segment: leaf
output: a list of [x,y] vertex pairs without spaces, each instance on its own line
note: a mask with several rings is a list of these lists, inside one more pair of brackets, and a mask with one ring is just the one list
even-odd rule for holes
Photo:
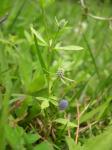
[[46,141],[43,142],[35,147],[33,150],[53,150],[53,148],[51,144]]
[[112,127],[109,128],[105,131],[99,135],[95,137],[89,139],[85,142],[84,146],[84,150],[112,150]]
[[34,39],[35,45],[37,52],[37,53],[41,67],[44,73],[46,74],[46,72],[47,68],[46,70],[46,65],[41,53],[40,48],[37,41],[36,35],[34,33]]
[[94,117],[97,113],[96,120],[99,120],[102,115],[102,114],[107,107],[111,99],[108,99],[107,101],[103,103],[99,106],[89,112],[88,112],[81,116],[80,121],[80,123],[86,122],[87,121],[92,118],[93,118],[93,115]]
[[58,102],[56,101],[51,101],[53,100],[49,101],[55,106],[57,107],[58,106]]
[[19,69],[19,74],[21,78],[21,81],[25,87],[26,91],[28,87],[30,82],[31,82],[32,72],[32,62],[30,52],[28,50],[24,50],[23,52],[22,50],[22,54],[20,50],[18,57],[17,61],[18,59]]
[[43,8],[48,6],[54,2],[56,0],[39,0],[39,2],[41,6],[42,8],[43,6]]
[[24,99],[24,102],[23,100],[20,106],[21,107],[18,107],[15,111],[15,112],[17,116],[17,117],[21,117],[25,115],[27,113],[28,107],[32,105],[33,101],[32,97],[28,96],[30,97],[26,97],[26,99]]
[[37,74],[36,72],[30,84],[29,85],[28,91],[29,93],[33,93],[39,91],[45,87],[45,76],[41,73],[37,72]]
[[34,134],[28,133],[29,134],[25,134],[25,140],[27,144],[32,144],[38,140],[40,139],[40,138],[39,134],[35,133]]
[[48,101],[53,104],[53,105],[58,106],[58,102],[56,97],[50,96],[52,97],[47,98],[43,97],[36,97],[37,100],[44,101]]
[[55,122],[65,125],[67,125],[67,127],[73,128],[78,126],[72,122],[69,121],[69,120],[61,118],[59,118],[55,120]]
[[25,29],[24,34],[29,44],[32,44],[33,42],[32,36],[31,36]]
[[[0,99],[1,103],[0,114],[0,150],[5,149],[5,144],[6,146],[5,139],[5,135],[4,133],[5,127],[7,124],[8,120],[9,110],[8,106],[10,97],[12,92],[11,93],[12,85],[13,85],[11,79],[12,81],[11,73],[10,75],[9,71],[7,71],[4,73],[6,74],[2,76],[4,76],[3,79],[1,75],[0,78],[0,83],[2,83],[3,82],[4,92],[5,93],[3,97],[2,95],[2,91],[0,89]],[[6,49],[2,49],[0,51],[0,72],[4,71],[3,70],[7,70],[8,68],[8,57],[6,57],[6,52],[5,54],[7,47],[5,46],[4,48],[6,47]],[[1,87],[2,85],[2,84],[0,85]],[[0,47],[2,48],[2,46]]]
[[44,97],[36,97],[37,100],[45,101],[49,101],[49,99]]
[[56,46],[55,49],[58,50],[65,50],[70,51],[68,50],[75,51],[82,50],[83,48],[79,46],[70,45],[68,46]]
[[49,108],[49,101],[45,100],[47,101],[43,101],[41,105],[41,108],[42,110],[47,108],[48,106]]
[[66,136],[66,141],[69,148],[69,150],[82,150],[82,149],[80,145],[75,143],[75,141],[70,137]]
[[112,143],[111,145],[112,137],[112,127],[109,127],[109,128],[104,131],[104,132],[99,135],[98,135],[95,137],[90,138],[87,140],[86,140],[84,145],[82,146],[74,144],[76,143],[73,141],[74,140],[68,137],[66,137],[66,141],[68,145],[69,149],[70,150],[111,150],[112,148]]
[[12,148],[16,150],[21,150],[19,149],[23,150],[24,148],[24,138],[23,140],[24,133],[23,129],[19,127],[13,128],[8,125],[7,125],[5,129],[5,133],[6,139]]
[[26,121],[27,123],[31,121],[32,119],[36,117],[40,114],[41,110],[40,104],[36,101],[34,101],[32,105],[28,110],[28,114],[25,119],[25,123]]
[[37,31],[32,27],[31,26],[31,31],[33,34],[34,35],[35,35],[38,40],[45,46],[47,46],[47,43],[46,42],[38,31]]

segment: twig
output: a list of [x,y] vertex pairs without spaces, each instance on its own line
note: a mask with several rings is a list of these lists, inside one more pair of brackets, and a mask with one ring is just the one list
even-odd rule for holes
[[78,142],[79,132],[80,124],[79,119],[80,121],[80,115],[79,108],[79,104],[77,102],[77,127],[75,139],[75,143],[77,144]]
[[88,16],[93,17],[91,18],[103,21],[112,21],[112,17],[106,17],[96,16],[90,13],[88,13]]
[[81,7],[84,9],[85,13],[85,15],[89,16],[94,19],[104,21],[112,21],[112,17],[106,17],[96,16],[91,13],[88,11],[88,7],[86,5],[84,0],[80,0]]
[[[88,125],[84,127],[79,130],[79,132],[83,132],[89,128],[90,126]],[[91,126],[92,126],[96,124],[98,122],[96,121],[92,123],[91,122]]]
[[86,6],[84,0],[80,0],[81,5],[85,10]]
[[[69,127],[68,128],[68,136],[71,137],[71,131]],[[70,120],[70,115],[69,113],[67,118]]]
[[9,14],[8,13],[7,11],[6,15],[1,18],[0,19],[0,24],[1,24],[7,20]]
[[83,115],[88,108],[90,104],[91,103],[89,103],[80,114],[80,117]]
[[[70,120],[70,114],[67,115],[65,112],[64,118],[68,120]],[[69,126],[67,130],[68,132],[68,136],[71,137],[71,132]]]

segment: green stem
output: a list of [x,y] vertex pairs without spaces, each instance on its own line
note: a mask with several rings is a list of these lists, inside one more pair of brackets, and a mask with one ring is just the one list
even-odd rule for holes
[[89,52],[92,60],[93,62],[94,67],[96,71],[99,81],[101,80],[101,78],[98,67],[97,66],[94,56],[90,47],[89,43],[88,43],[85,35],[83,35],[84,40],[87,46]]

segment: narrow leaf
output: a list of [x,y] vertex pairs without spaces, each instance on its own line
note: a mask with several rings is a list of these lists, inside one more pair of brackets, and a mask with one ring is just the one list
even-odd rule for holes
[[36,36],[34,35],[35,46],[36,46],[38,56],[42,69],[45,74],[46,72],[45,69],[46,71],[46,66],[40,51],[40,48],[39,48]]
[[79,46],[70,45],[68,46],[56,46],[55,49],[58,50],[65,50],[70,51],[68,50],[75,51],[82,50],[83,48]]
[[38,31],[37,31],[32,27],[31,26],[31,30],[33,34],[34,35],[35,35],[37,39],[45,45],[47,46],[47,43],[46,42]]
[[73,128],[78,126],[72,122],[69,121],[69,120],[61,118],[59,118],[55,120],[55,122],[65,125],[67,124],[67,127],[70,127]]

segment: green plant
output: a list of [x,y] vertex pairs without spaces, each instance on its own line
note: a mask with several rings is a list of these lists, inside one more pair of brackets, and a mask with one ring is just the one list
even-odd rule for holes
[[[26,150],[46,149],[50,150],[55,149],[65,150],[68,149],[85,150],[91,149],[95,150],[99,149],[104,150],[111,150],[111,124],[112,106],[111,102],[112,98],[112,71],[111,67],[112,63],[111,48],[111,21],[106,19],[103,21],[94,18],[84,13],[84,12],[78,2],[74,2],[47,0],[32,1],[26,0],[18,1],[20,0],[13,1],[4,0],[0,6],[0,136],[0,150],[10,149],[19,150],[19,149]],[[111,16],[111,6],[107,3],[100,3],[101,9],[97,4],[97,2],[92,2],[88,0],[87,3],[88,8],[90,8],[90,12],[96,16]],[[64,110],[60,110],[61,107]]]

